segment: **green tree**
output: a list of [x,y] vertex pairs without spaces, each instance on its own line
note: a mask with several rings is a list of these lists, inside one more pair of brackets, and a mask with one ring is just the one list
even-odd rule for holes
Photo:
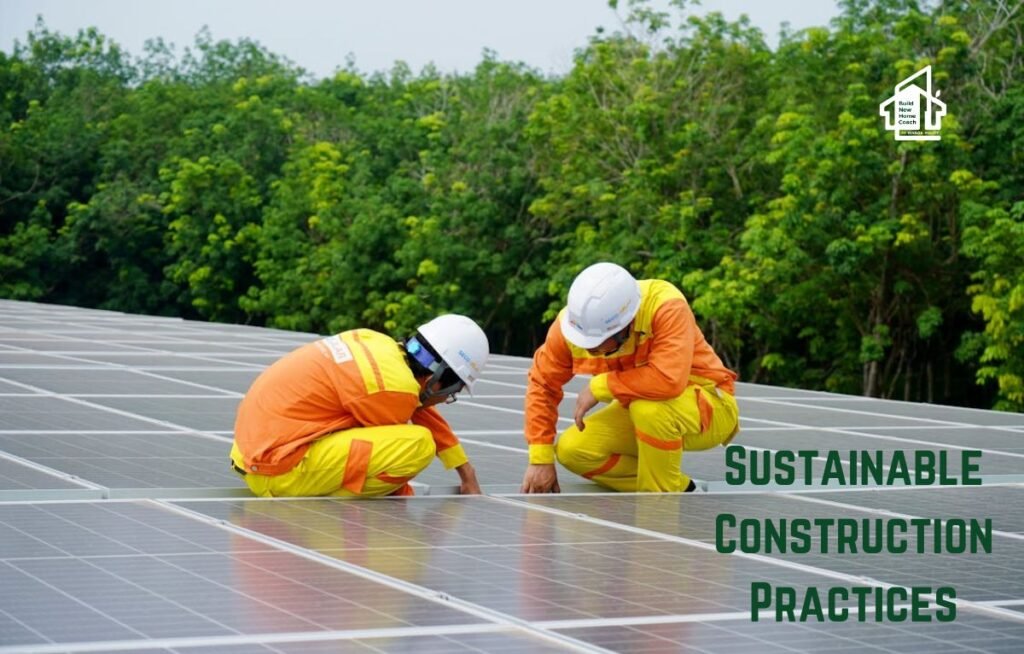
[[[619,261],[639,276],[664,277],[682,286],[715,349],[749,381],[1022,410],[1022,155],[1024,2],[844,0],[832,25],[786,32],[773,51],[748,21],[698,14],[683,0],[661,13],[644,0],[623,3],[623,28],[583,43],[568,74],[550,78],[487,53],[473,72],[451,76],[398,63],[389,71],[363,74],[350,63],[320,82],[252,40],[215,41],[206,29],[181,53],[158,39],[135,61],[94,29],[64,37],[40,23],[9,53],[0,53],[0,296],[326,332],[364,325],[401,335],[441,311],[465,312],[485,324],[496,351],[529,355],[540,340],[576,271],[600,258]],[[940,143],[896,142],[885,129],[877,108],[897,83],[928,64],[947,107]]]
[[[665,277],[681,284],[686,273],[711,267],[729,251],[733,235],[742,228],[743,218],[769,187],[772,174],[758,160],[757,121],[770,54],[760,33],[745,20],[731,24],[718,15],[684,18],[675,31],[668,31],[668,16],[648,11],[643,3],[632,3],[630,33],[596,37],[578,56],[576,66],[550,98],[536,108],[527,133],[537,146],[542,193],[530,210],[547,224],[555,244],[555,276],[549,290],[562,299],[575,272],[596,259],[616,260],[641,275]],[[557,311],[560,298],[549,306],[548,319]]]

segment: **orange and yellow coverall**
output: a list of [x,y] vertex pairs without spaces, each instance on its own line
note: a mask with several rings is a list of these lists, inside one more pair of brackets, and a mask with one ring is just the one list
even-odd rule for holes
[[401,345],[385,334],[358,328],[302,346],[271,365],[255,380],[238,408],[231,459],[236,469],[244,470],[246,484],[259,496],[361,496],[413,493],[407,482],[429,465],[436,454],[448,469],[467,463],[465,452],[447,422],[433,407],[422,407],[419,400],[420,386],[407,364]]
[[[525,428],[530,464],[551,464],[557,458],[564,467],[605,487],[624,492],[670,492],[686,490],[691,479],[680,470],[683,450],[703,450],[729,442],[738,430],[738,409],[734,396],[735,373],[724,366],[703,335],[683,294],[671,283],[660,280],[640,280],[641,300],[628,340],[611,355],[593,355],[567,341],[560,330],[560,316],[551,325],[544,344],[536,351],[528,377]],[[558,406],[563,396],[562,386],[577,374],[593,374],[589,386],[596,399],[609,405],[584,419],[585,428],[582,432],[574,425],[563,432],[555,445]]]

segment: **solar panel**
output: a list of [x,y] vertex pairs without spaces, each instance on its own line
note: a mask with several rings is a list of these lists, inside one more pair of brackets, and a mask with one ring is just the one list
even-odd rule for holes
[[[730,486],[723,449],[684,454],[684,467],[709,492],[684,495],[612,494],[561,469],[562,496],[518,495],[526,459],[522,410],[529,359],[495,355],[474,395],[441,409],[462,439],[487,496],[456,497],[457,477],[436,461],[417,478],[418,497],[360,501],[254,498],[226,464],[236,405],[260,369],[316,335],[0,300],[0,654],[109,651],[240,652],[538,652],[557,651],[702,652],[1021,651],[1024,647],[1024,421],[1022,415],[870,399],[747,384],[738,385],[743,430],[736,441],[748,454],[811,449],[812,482],[824,475],[830,449],[845,461],[851,451],[956,453],[980,449],[982,486],[926,487]],[[838,553],[837,534],[813,535],[811,553],[718,553],[717,519],[725,513],[754,521],[808,519],[880,520],[959,517],[992,519],[991,553]],[[753,582],[791,588],[799,596],[835,586],[894,588],[954,586],[957,616],[953,622],[876,619],[836,621],[777,621],[771,611],[752,621]],[[566,427],[582,378],[569,383],[559,425]],[[960,473],[960,457],[951,455],[949,472]],[[844,598],[835,606],[855,611],[856,601]]]

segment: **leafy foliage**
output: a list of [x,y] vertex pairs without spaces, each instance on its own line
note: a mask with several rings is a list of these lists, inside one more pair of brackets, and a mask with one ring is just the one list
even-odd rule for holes
[[[440,311],[462,312],[484,322],[496,351],[531,354],[577,271],[598,259],[618,261],[639,276],[668,278],[684,288],[710,341],[743,379],[869,395],[1024,410],[1024,84],[1024,6],[1020,3],[846,0],[831,26],[786,33],[774,50],[745,18],[731,23],[715,12],[699,17],[681,0],[666,14],[635,0],[619,6],[623,30],[595,36],[578,50],[571,72],[553,79],[486,53],[474,71],[456,76],[403,65],[367,76],[349,65],[319,82],[253,41],[217,42],[204,30],[184,53],[155,40],[136,61],[93,29],[69,37],[52,32],[41,22],[12,53],[0,53],[0,296],[323,332],[365,325],[404,335]],[[930,64],[948,109],[940,142],[896,142],[877,111],[899,80]]]

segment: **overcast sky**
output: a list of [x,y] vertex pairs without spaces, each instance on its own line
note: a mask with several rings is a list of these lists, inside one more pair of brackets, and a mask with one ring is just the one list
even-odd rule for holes
[[[484,47],[496,51],[500,60],[521,61],[546,73],[565,74],[571,67],[573,50],[583,46],[599,25],[613,32],[620,24],[605,0],[83,0],[0,0],[0,50],[11,53],[15,39],[23,41],[40,14],[50,29],[72,36],[80,28],[93,26],[135,55],[141,54],[144,40],[158,36],[176,45],[178,53],[193,42],[195,34],[206,24],[215,39],[253,38],[274,53],[282,55],[319,77],[330,75],[352,54],[360,71],[388,70],[396,60],[404,60],[416,72],[431,61],[444,72],[468,72],[480,61]],[[775,46],[780,23],[787,22],[796,29],[827,24],[838,12],[833,0],[778,0],[771,2],[745,2],[738,0],[705,0],[694,12],[720,11],[731,20],[745,12]],[[667,0],[655,0],[654,6],[667,7]]]

